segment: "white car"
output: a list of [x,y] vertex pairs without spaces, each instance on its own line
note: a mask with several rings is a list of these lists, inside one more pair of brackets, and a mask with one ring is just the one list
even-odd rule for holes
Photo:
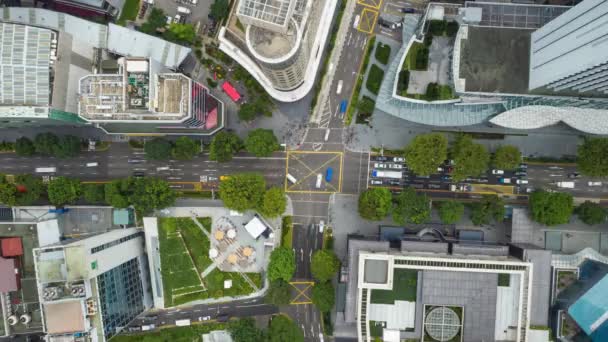
[[393,161],[396,162],[403,162],[406,160],[402,157],[393,157]]
[[370,179],[370,184],[373,185],[381,185],[384,183],[380,180],[376,180],[372,179],[371,181]]
[[442,172],[445,170],[441,167],[437,167],[437,172]]
[[504,174],[504,170],[494,169],[492,170],[492,174],[498,175],[502,175]]
[[528,184],[528,180],[526,179],[517,179],[516,182],[518,184]]
[[198,321],[207,321],[211,319],[211,317],[209,316],[202,316],[198,318]]
[[403,165],[401,164],[389,164],[389,167],[395,169],[403,169]]
[[387,166],[387,164],[379,163],[374,163],[374,168],[386,168]]
[[595,186],[602,186],[602,182],[598,181],[589,181],[588,184],[588,186],[592,187]]
[[319,225],[319,232],[322,233],[323,233],[325,225],[325,224],[324,220],[320,220]]

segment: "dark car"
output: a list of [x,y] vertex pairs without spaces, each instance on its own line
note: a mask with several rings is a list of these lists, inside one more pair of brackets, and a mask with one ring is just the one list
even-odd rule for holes
[[226,322],[229,320],[230,316],[226,314],[221,314],[223,315],[219,315],[216,317],[216,321],[221,323]]
[[133,172],[133,176],[137,178],[139,178],[144,177],[145,173],[140,171],[135,171],[137,172]]
[[574,179],[575,178],[580,178],[581,175],[577,172],[573,172],[573,173],[568,174],[568,178]]
[[405,13],[414,13],[417,11],[413,8],[400,8],[400,12]]
[[374,158],[373,156],[373,160],[378,161],[385,162],[383,161],[388,161],[389,158],[385,156],[375,156]]
[[389,184],[392,185],[397,185],[397,186],[401,185],[401,181],[399,180],[389,180]]

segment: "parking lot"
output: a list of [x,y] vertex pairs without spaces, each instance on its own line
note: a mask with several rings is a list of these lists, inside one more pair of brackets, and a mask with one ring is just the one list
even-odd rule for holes
[[[192,24],[198,32],[208,26],[210,20],[208,17],[213,0],[154,0],[153,7],[161,9],[165,12],[165,15],[171,17],[173,22],[177,14],[179,14],[181,21],[179,22]],[[150,13],[151,9],[150,7],[146,12]],[[182,8],[178,13],[178,7]],[[185,13],[189,10],[189,14]]]
[[287,155],[287,177],[285,181],[285,192],[313,192],[326,193],[341,192],[343,156],[343,152],[327,152],[323,151],[315,152],[289,151]]

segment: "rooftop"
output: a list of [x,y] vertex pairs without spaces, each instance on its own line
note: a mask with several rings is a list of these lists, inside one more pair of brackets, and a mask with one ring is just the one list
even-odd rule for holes
[[72,301],[53,303],[48,303],[43,305],[47,332],[50,334],[56,334],[80,332],[85,331],[84,309],[82,301],[76,300],[77,301]]
[[588,335],[590,335],[607,322],[608,318],[608,298],[605,294],[608,287],[608,275],[606,275],[574,303],[568,310],[569,314],[585,332]]
[[238,10],[238,14],[241,15],[246,16],[278,25],[285,25],[287,20],[289,19],[289,14],[290,8],[295,4],[296,0],[240,0]]
[[50,104],[51,90],[51,59],[55,57],[56,43],[56,35],[53,31],[36,27],[0,22],[0,50],[1,54],[0,61],[0,78],[2,82],[0,89],[0,105],[15,105],[46,106]]
[[15,291],[19,289],[17,275],[15,272],[16,265],[14,259],[8,259],[0,257],[0,293],[3,293]]
[[277,33],[266,29],[254,26],[247,26],[247,38],[248,42],[254,51],[262,57],[270,59],[279,58],[288,54],[295,47],[299,45],[298,41],[300,34],[293,20],[288,26],[288,30],[286,34]]
[[470,92],[500,93],[523,94],[528,92],[529,55],[531,30],[523,29],[513,29],[467,26],[460,29],[469,30],[465,37],[461,41],[459,78],[465,80],[465,91]]

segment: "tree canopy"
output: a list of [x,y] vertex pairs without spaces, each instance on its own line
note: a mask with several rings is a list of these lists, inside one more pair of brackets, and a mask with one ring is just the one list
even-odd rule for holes
[[268,267],[268,277],[270,281],[275,281],[280,279],[284,281],[289,282],[293,276],[295,272],[295,255],[292,249],[284,247],[278,247],[271,252],[270,259]]
[[157,29],[166,26],[167,19],[163,10],[157,7],[153,7],[149,15],[147,20],[139,29],[143,32],[151,35],[155,34]]
[[229,0],[215,0],[211,5],[210,10],[210,14],[215,20],[220,21],[225,18],[228,17],[230,5]]
[[596,203],[589,201],[585,201],[576,208],[576,213],[580,219],[584,222],[589,225],[599,224],[605,222],[607,213],[606,209],[600,205]]
[[321,249],[314,252],[312,256],[311,265],[311,272],[313,277],[317,280],[322,282],[331,280],[338,271],[339,269],[340,263],[337,257],[332,250],[325,249]]
[[264,196],[266,184],[262,175],[254,173],[245,173],[241,174],[232,175],[227,179],[220,182],[219,189],[219,193],[225,207],[241,212],[243,212],[249,209],[255,209],[261,206]]
[[88,203],[93,204],[103,203],[105,198],[104,185],[102,184],[84,184],[83,187],[83,197]]
[[6,181],[4,175],[0,180],[0,203],[11,207],[16,205],[17,198],[17,189],[15,185]]
[[454,224],[460,221],[464,213],[464,206],[461,202],[449,200],[448,201],[444,201],[440,203],[439,208],[439,214],[441,221],[445,224]]
[[419,224],[427,222],[430,218],[431,209],[430,205],[430,201],[426,195],[427,194],[417,194],[413,188],[407,187],[396,197],[396,204],[393,213],[393,219],[397,224],[402,225],[409,223]]
[[322,312],[326,312],[331,311],[335,303],[335,290],[331,282],[327,281],[328,282],[321,282],[315,284],[312,290],[312,301],[315,306]]
[[196,33],[193,24],[172,23],[167,30],[163,33],[163,37],[167,40],[172,41],[178,43],[185,44],[189,45],[193,43],[196,36]]
[[255,320],[250,317],[246,317],[235,320],[231,320],[228,324],[227,330],[231,336],[233,341],[237,342],[242,341],[263,341],[263,331],[257,328],[255,324]]
[[14,183],[17,191],[15,204],[23,206],[24,205],[30,205],[36,202],[42,195],[46,191],[45,186],[40,177],[34,176],[27,174],[16,175]]
[[578,148],[577,162],[579,171],[586,175],[594,177],[601,177],[608,176],[608,138],[587,138]]
[[265,157],[271,155],[272,153],[280,148],[278,141],[272,130],[268,129],[256,129],[249,132],[247,137],[245,141],[245,146],[247,151],[254,154],[257,157]]
[[291,297],[291,285],[282,279],[278,279],[271,282],[268,291],[267,291],[264,299],[266,303],[277,305],[286,305],[290,303]]
[[504,219],[505,210],[504,205],[504,201],[496,195],[483,195],[482,199],[479,201],[471,204],[471,212],[470,217],[473,224],[478,225],[489,224],[493,218],[496,222],[502,222]]
[[146,154],[146,158],[154,160],[166,160],[170,158],[172,154],[172,146],[171,142],[163,138],[155,138],[146,142],[144,146],[144,150]]
[[113,207],[118,208],[125,208],[130,205],[129,196],[132,190],[131,179],[125,178],[127,179],[118,179],[104,185],[105,202]]
[[75,156],[79,154],[81,150],[81,139],[75,136],[71,135],[65,135],[58,139],[57,144],[53,148],[53,153],[56,157],[61,158],[70,158]]
[[521,162],[522,158],[521,153],[517,147],[510,145],[502,145],[495,151],[493,159],[493,166],[498,169],[507,170],[512,170],[517,168]]
[[53,155],[55,150],[55,146],[59,143],[59,138],[55,135],[51,133],[40,133],[35,137],[34,142],[35,148],[37,153],[44,155]]
[[81,195],[81,184],[79,180],[60,176],[53,179],[49,181],[47,192],[50,203],[56,206],[62,206],[65,204],[70,204],[76,202]]
[[140,213],[147,214],[156,209],[166,208],[175,202],[176,194],[165,180],[157,178],[151,177],[136,178],[130,177],[131,178],[115,180],[106,184],[104,190],[106,203],[117,208],[124,208],[132,205]]
[[273,316],[270,322],[267,335],[268,337],[268,342],[304,342],[304,337],[303,332],[299,326],[287,316],[281,314]]
[[178,160],[190,160],[194,158],[200,151],[200,146],[198,142],[186,136],[182,136],[176,140],[173,146],[171,153],[173,157]]
[[278,187],[272,187],[264,193],[262,203],[259,209],[260,213],[264,216],[270,218],[274,218],[279,216],[285,211],[287,202],[284,190]]
[[389,190],[385,188],[370,188],[360,194],[358,204],[358,210],[361,217],[370,220],[383,220],[389,213],[392,206],[392,196]]
[[447,150],[448,144],[447,139],[443,134],[437,133],[430,133],[428,134],[417,135],[407,147],[406,146],[405,156],[409,168],[417,175],[429,175],[435,173],[438,166],[442,164],[447,158]]
[[480,144],[474,143],[472,137],[468,135],[460,135],[453,144],[452,149],[452,157],[455,163],[451,178],[455,181],[459,181],[464,179],[468,176],[478,176],[487,170],[489,161],[489,155],[485,147]]
[[242,149],[243,144],[240,138],[236,134],[229,132],[222,131],[215,135],[211,142],[209,158],[216,161],[220,162],[224,162],[232,160],[233,155]]
[[557,192],[535,191],[529,198],[529,204],[533,219],[538,222],[550,226],[568,223],[574,208],[573,199],[569,193]]
[[36,151],[34,144],[29,138],[25,137],[21,137],[16,140],[15,147],[15,151],[17,155],[22,156],[32,156]]

